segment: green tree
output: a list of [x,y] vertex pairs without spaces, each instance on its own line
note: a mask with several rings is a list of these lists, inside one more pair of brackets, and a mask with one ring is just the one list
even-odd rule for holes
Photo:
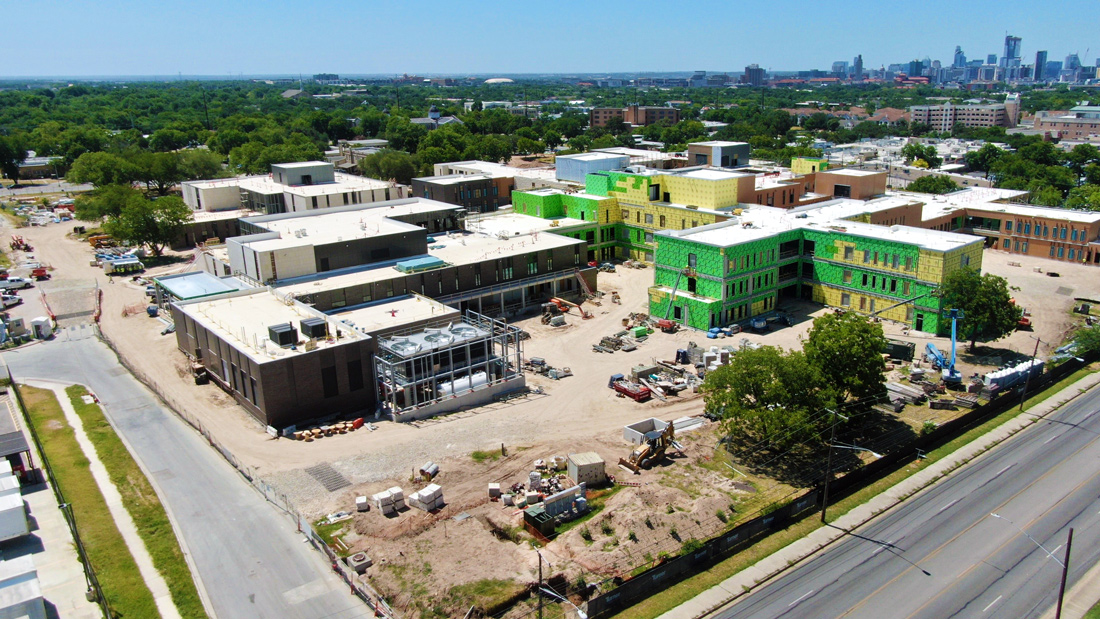
[[165,248],[181,236],[185,225],[192,220],[192,210],[178,196],[168,196],[153,200],[128,200],[123,206],[118,216],[109,218],[103,228],[113,236],[139,246],[147,246],[155,256],[161,256]]
[[1073,337],[1077,347],[1073,354],[1082,355],[1098,352],[1100,352],[1100,325],[1089,327],[1084,327],[1078,330]]
[[903,147],[900,153],[904,158],[906,164],[910,164],[918,161],[924,161],[929,168],[938,168],[942,163],[942,159],[937,154],[935,146],[931,145],[923,145],[915,141],[911,141]]
[[776,347],[764,346],[757,349],[743,349],[733,354],[729,364],[707,374],[702,387],[706,410],[721,417],[723,431],[734,440],[768,443],[773,449],[783,449],[816,436],[830,422],[816,414],[820,406],[824,382],[820,373],[801,351],[784,351]]
[[155,151],[159,152],[174,151],[186,147],[190,141],[186,133],[172,129],[162,129],[153,133],[149,140],[149,147]]
[[950,177],[942,175],[926,175],[915,180],[909,183],[905,190],[916,192],[935,194],[943,194],[958,190],[959,187]]
[[985,144],[978,150],[966,154],[965,159],[967,165],[972,171],[988,172],[993,164],[1005,154],[1004,150],[992,144]]
[[389,149],[384,149],[376,153],[367,156],[359,161],[358,166],[363,175],[382,180],[395,180],[399,183],[409,184],[418,171],[418,165],[415,157],[407,153]]
[[198,180],[224,177],[228,173],[223,166],[224,158],[217,153],[200,149],[195,149],[178,152],[179,167],[183,180]]
[[1100,211],[1100,185],[1087,184],[1071,189],[1063,205],[1068,208],[1078,208],[1096,211]]
[[141,152],[127,159],[134,169],[134,180],[144,182],[148,191],[155,191],[162,196],[167,195],[176,184],[185,178],[180,167],[180,159],[178,154],[174,152],[161,152],[153,153]]
[[951,272],[944,278],[940,291],[944,310],[959,309],[964,313],[960,325],[961,331],[970,342],[970,350],[975,349],[977,340],[993,341],[1013,332],[1022,314],[1022,309],[1011,301],[1011,295],[1005,278],[989,274],[982,275],[975,269],[964,267]]
[[69,182],[76,183],[89,183],[98,188],[109,185],[122,184],[128,184],[138,178],[138,170],[130,161],[118,155],[102,152],[88,152],[79,156],[73,163],[66,177]]
[[841,314],[830,313],[815,319],[803,347],[809,362],[824,378],[832,396],[830,404],[839,405],[851,398],[859,399],[878,396],[883,394],[885,363],[881,355],[887,344],[881,325],[853,312],[845,312]]
[[144,202],[145,198],[140,191],[134,189],[128,185],[106,185],[89,192],[79,194],[75,201],[75,217],[82,221],[98,223],[105,218],[117,218],[126,205]]
[[19,136],[0,136],[0,171],[6,177],[12,180],[14,184],[18,184],[19,176],[19,167],[26,157],[27,150],[23,141]]

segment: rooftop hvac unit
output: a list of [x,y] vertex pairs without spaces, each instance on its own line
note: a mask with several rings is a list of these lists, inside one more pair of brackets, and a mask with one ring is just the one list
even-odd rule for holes
[[287,347],[296,344],[298,339],[298,334],[296,329],[289,323],[284,323],[268,327],[269,335],[272,342],[281,347]]
[[300,326],[303,336],[312,339],[317,339],[327,337],[327,323],[324,319],[316,317],[301,319]]

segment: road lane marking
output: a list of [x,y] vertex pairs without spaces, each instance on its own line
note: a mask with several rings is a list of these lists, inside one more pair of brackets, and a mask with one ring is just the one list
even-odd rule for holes
[[962,499],[956,499],[941,508],[937,513],[941,513],[946,510],[953,506],[961,500]]
[[986,612],[1002,598],[1003,596],[999,595],[999,596],[983,609],[983,613]]
[[1016,465],[1016,462],[1005,467],[995,474],[991,479],[995,479]]
[[1049,440],[1044,441],[1043,445],[1045,445],[1055,440],[1055,439],[1060,438],[1061,435],[1055,435],[1048,439]]
[[[847,611],[843,616],[847,616],[863,606],[872,598],[900,579],[913,568],[909,567],[879,587]],[[917,561],[916,563],[922,563],[929,560],[957,539],[982,522],[984,518],[976,521]],[[1042,475],[1021,489],[995,508],[999,509],[1052,474],[1062,464],[1060,463],[1049,469]],[[1097,441],[1094,439],[1076,450],[1063,459],[1063,463],[1092,446]],[[1056,503],[1060,503],[1078,489],[1091,481],[1095,477],[1100,476],[1100,471],[1082,482]],[[933,600],[928,600],[917,612],[927,606]],[[938,598],[938,593],[933,599]]]
[[813,589],[798,598],[789,604],[788,606],[791,607],[793,606],[814,593]]

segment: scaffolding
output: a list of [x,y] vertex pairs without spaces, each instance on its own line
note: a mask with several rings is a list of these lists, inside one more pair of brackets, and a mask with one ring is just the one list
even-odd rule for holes
[[468,310],[460,321],[385,337],[380,341],[374,364],[379,391],[379,400],[386,414],[397,420],[408,413],[421,412],[435,414],[456,409],[478,399],[477,395],[508,392],[510,384],[518,389],[523,386],[521,330],[502,321]]

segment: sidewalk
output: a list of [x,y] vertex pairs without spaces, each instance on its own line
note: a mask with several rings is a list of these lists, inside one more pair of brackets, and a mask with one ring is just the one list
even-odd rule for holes
[[[4,542],[1,553],[5,559],[30,554],[33,558],[48,616],[78,619],[101,619],[102,612],[98,604],[87,600],[86,593],[88,586],[72,535],[52,488],[51,481],[22,488],[22,497],[26,507],[31,531],[30,535]],[[41,462],[41,456],[24,425],[21,414],[16,414],[20,427],[23,431],[35,462]],[[2,406],[17,407],[10,393],[2,397]],[[49,615],[51,607],[54,613]]]
[[31,380],[25,382],[29,386],[51,390],[58,400],[68,422],[74,430],[75,437],[83,452],[89,461],[89,469],[101,492],[116,524],[138,568],[143,580],[151,591],[162,619],[182,619],[172,600],[167,584],[154,566],[152,559],[137,531],[137,527],[125,507],[120,494],[110,479],[105,467],[97,455],[94,446],[85,434],[82,423],[70,401],[64,385],[50,381]]
[[[1088,389],[1100,383],[1100,372],[1085,377],[1035,406],[924,469],[833,521],[833,526],[824,526],[673,609],[659,616],[658,619],[695,619],[712,613],[761,583],[775,576],[845,535],[845,531],[854,530],[960,466],[1016,433]],[[1083,609],[1075,613],[1064,612],[1065,618],[1080,618],[1098,596],[1097,586],[1086,587],[1087,582],[1100,583],[1100,570],[1094,569],[1067,594],[1067,605]]]

